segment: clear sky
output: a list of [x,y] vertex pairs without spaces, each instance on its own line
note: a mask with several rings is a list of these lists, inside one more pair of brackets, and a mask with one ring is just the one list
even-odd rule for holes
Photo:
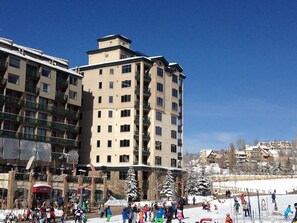
[[217,149],[226,148],[239,139],[244,139],[251,145],[255,139],[259,141],[278,140],[294,140],[297,129],[297,0],[278,1],[272,0],[165,0],[90,0],[86,1],[70,0],[2,0],[0,4],[0,36],[11,39],[18,44],[28,46],[42,50],[47,54],[68,59],[71,67],[87,64],[86,51],[98,48],[96,39],[111,34],[121,34],[132,40],[132,48],[151,56],[162,55],[170,62],[177,62],[182,66],[187,77],[185,89],[185,108],[184,143],[186,152],[194,153],[202,149]]

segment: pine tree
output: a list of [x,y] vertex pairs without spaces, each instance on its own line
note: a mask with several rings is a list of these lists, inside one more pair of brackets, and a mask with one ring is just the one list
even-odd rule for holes
[[125,190],[128,201],[136,200],[138,192],[137,182],[136,179],[136,175],[133,168],[131,167],[130,167],[127,174],[126,183],[126,190]]
[[163,188],[160,193],[162,197],[164,197],[168,199],[173,197],[173,187],[175,182],[174,181],[174,177],[173,179],[172,172],[169,170],[168,170],[164,181],[163,184]]
[[198,195],[198,189],[197,185],[198,179],[198,175],[193,166],[192,168],[188,169],[187,178],[187,186],[186,186],[188,194],[189,195],[193,196],[194,195]]
[[210,183],[208,179],[203,176],[202,175],[200,179],[198,179],[198,193],[202,195],[207,195],[210,191]]

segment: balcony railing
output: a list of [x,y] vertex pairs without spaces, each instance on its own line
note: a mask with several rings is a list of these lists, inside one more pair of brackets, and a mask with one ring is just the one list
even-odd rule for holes
[[5,87],[7,82],[7,79],[3,78],[0,78],[0,83],[2,87]]
[[[151,81],[151,77],[150,73],[146,72],[148,73],[144,73],[144,81],[149,82]],[[136,76],[135,77],[137,81],[140,81],[140,72],[136,72]]]
[[28,69],[27,67],[26,73],[26,77],[28,77],[35,80],[39,79],[40,75],[37,71],[38,70]]
[[34,102],[28,101],[26,101],[24,105],[25,105],[26,108],[35,109],[35,110],[38,109],[38,104]]
[[0,71],[6,71],[7,70],[8,64],[5,60],[0,60]]
[[[151,92],[149,88],[148,87],[144,87],[143,90],[143,94],[146,95],[151,95]],[[138,96],[140,93],[140,87],[138,86],[136,86],[135,91],[135,92]]]
[[63,102],[67,101],[68,96],[63,93],[59,92],[56,92],[55,100],[56,99],[58,101],[63,101]]
[[34,84],[27,83],[25,86],[25,91],[36,94],[40,93],[39,92],[39,88]]
[[57,78],[56,82],[57,84],[57,86],[65,88],[69,87],[68,86],[68,80],[66,79],[61,78]]

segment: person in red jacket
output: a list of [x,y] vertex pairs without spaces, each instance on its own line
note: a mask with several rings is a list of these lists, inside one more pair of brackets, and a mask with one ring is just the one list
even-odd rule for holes
[[226,216],[225,223],[233,223],[233,220],[231,218],[229,213],[227,213]]

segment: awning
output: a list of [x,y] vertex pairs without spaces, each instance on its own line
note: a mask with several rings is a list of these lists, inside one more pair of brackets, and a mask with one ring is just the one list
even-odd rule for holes
[[51,189],[52,189],[50,185],[44,184],[38,184],[34,185],[32,189],[33,191],[33,193],[51,193]]

